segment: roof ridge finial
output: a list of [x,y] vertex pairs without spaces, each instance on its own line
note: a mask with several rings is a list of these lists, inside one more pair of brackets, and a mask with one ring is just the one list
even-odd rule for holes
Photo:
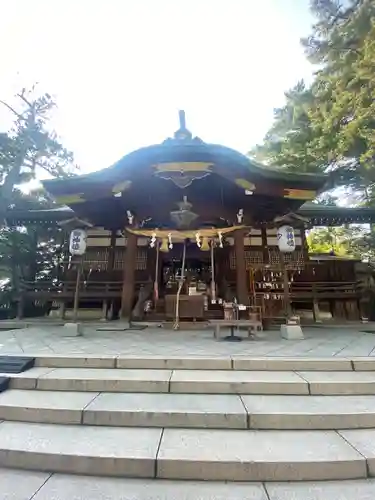
[[179,110],[179,114],[180,130],[186,130],[186,118],[185,111],[183,110]]
[[188,140],[192,139],[192,135],[190,131],[186,128],[186,118],[185,111],[183,110],[179,110],[179,122],[180,126],[178,130],[174,133],[174,138],[178,140]]

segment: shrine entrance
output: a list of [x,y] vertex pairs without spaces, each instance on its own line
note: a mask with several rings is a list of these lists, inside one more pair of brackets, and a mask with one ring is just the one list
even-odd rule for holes
[[[184,277],[184,284],[180,294],[185,295],[205,294],[209,289],[212,275],[211,270],[210,252],[197,249],[196,245],[188,245],[186,249],[186,255],[183,275]],[[182,272],[182,259],[183,243],[175,244],[173,250],[165,254],[161,254],[161,272],[159,278],[159,291],[161,295],[175,294],[177,291]]]

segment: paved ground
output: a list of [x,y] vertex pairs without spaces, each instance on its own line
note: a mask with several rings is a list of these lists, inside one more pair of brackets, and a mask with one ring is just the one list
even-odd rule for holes
[[375,496],[375,479],[346,481],[328,481],[320,483],[303,482],[295,483],[233,483],[201,482],[191,481],[185,482],[142,479],[102,478],[32,472],[28,472],[4,469],[0,469],[0,489],[2,493],[2,499],[11,500],[121,500],[129,499],[146,500],[209,500],[331,500],[372,500]]
[[[63,326],[42,324],[36,324],[28,328],[8,330],[2,330],[7,325],[0,321],[0,354],[80,354],[140,355],[185,356],[191,355],[200,356],[244,355],[253,356],[302,356],[315,357],[338,356],[375,356],[375,327],[368,325],[352,327],[304,327],[305,339],[296,341],[283,340],[278,331],[262,332],[255,341],[247,340],[237,343],[214,340],[212,330],[192,331],[173,331],[150,327],[144,330],[123,330],[127,326],[114,323],[86,324],[83,337],[63,337]],[[374,333],[367,333],[363,331],[372,329]],[[115,331],[102,331],[111,328]]]

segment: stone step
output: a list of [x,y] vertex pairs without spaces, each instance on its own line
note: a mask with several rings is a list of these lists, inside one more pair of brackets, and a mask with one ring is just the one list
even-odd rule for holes
[[341,429],[375,428],[375,397],[370,395],[338,396],[293,396],[243,395],[241,398],[248,414],[249,428],[258,429],[287,429],[291,430],[304,429],[332,429],[336,430]]
[[176,369],[195,370],[199,369],[208,370],[245,370],[286,371],[336,371],[371,370],[375,371],[375,358],[359,358],[353,359],[328,357],[324,358],[298,357],[270,357],[226,356],[213,356],[208,358],[203,356],[171,356],[167,357],[157,356],[106,356],[88,355],[84,356],[75,354],[67,356],[60,355],[46,356],[38,356],[34,366],[58,368],[111,368],[134,369]]
[[187,481],[91,477],[85,476],[22,471],[10,469],[0,469],[0,490],[4,499],[24,500],[28,499],[39,500],[102,500],[106,499],[117,500],[131,499],[136,500],[260,500],[372,500],[375,496],[375,479],[364,479],[340,481],[290,483],[236,483]]
[[65,392],[62,398],[61,392],[27,390],[10,390],[0,395],[0,420],[63,424],[79,424],[109,426],[160,427],[229,428],[246,429],[248,422],[247,414],[240,397],[236,395],[168,394],[142,393],[105,393],[83,392]]
[[130,428],[60,425],[13,422],[1,422],[0,427],[0,466],[43,471],[109,476],[222,481],[303,481],[354,479],[365,478],[368,470],[373,475],[374,451],[372,445],[375,435],[375,430],[344,431],[343,436],[333,431],[274,431],[226,430]]
[[375,394],[375,373],[371,372],[298,372],[299,376],[308,382],[310,395],[341,395],[360,394],[364,395],[369,394]]
[[65,392],[61,398],[61,392],[26,390],[10,390],[0,394],[0,420],[63,424],[80,424],[105,426],[168,427],[186,428],[263,429],[287,430],[300,429],[312,430],[319,429],[332,430],[342,429],[375,428],[375,398],[371,396],[293,396],[232,395],[127,393]]
[[218,394],[231,394],[318,395],[375,395],[375,372],[320,372],[256,371],[202,370],[167,370],[87,368],[50,368],[36,367],[20,374],[9,374],[11,387],[17,389],[36,389],[56,391],[128,392],[187,393]]
[[157,478],[178,479],[245,481],[294,481],[346,479],[366,477],[367,471],[364,467],[364,457],[345,440],[338,434],[332,431],[268,431],[165,429],[157,458]]

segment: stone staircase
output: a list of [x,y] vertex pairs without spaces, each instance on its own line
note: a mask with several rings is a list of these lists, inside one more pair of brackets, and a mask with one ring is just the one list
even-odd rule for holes
[[[375,440],[375,358],[298,358],[198,357],[150,358],[72,355],[37,358],[34,368],[19,374],[11,374],[10,389],[0,394],[0,464],[0,490],[5,491],[4,481],[18,485],[21,477],[35,489],[32,494],[13,498],[43,500],[101,499],[128,500],[243,500],[371,500],[375,496]],[[38,472],[17,472],[16,467]]]

